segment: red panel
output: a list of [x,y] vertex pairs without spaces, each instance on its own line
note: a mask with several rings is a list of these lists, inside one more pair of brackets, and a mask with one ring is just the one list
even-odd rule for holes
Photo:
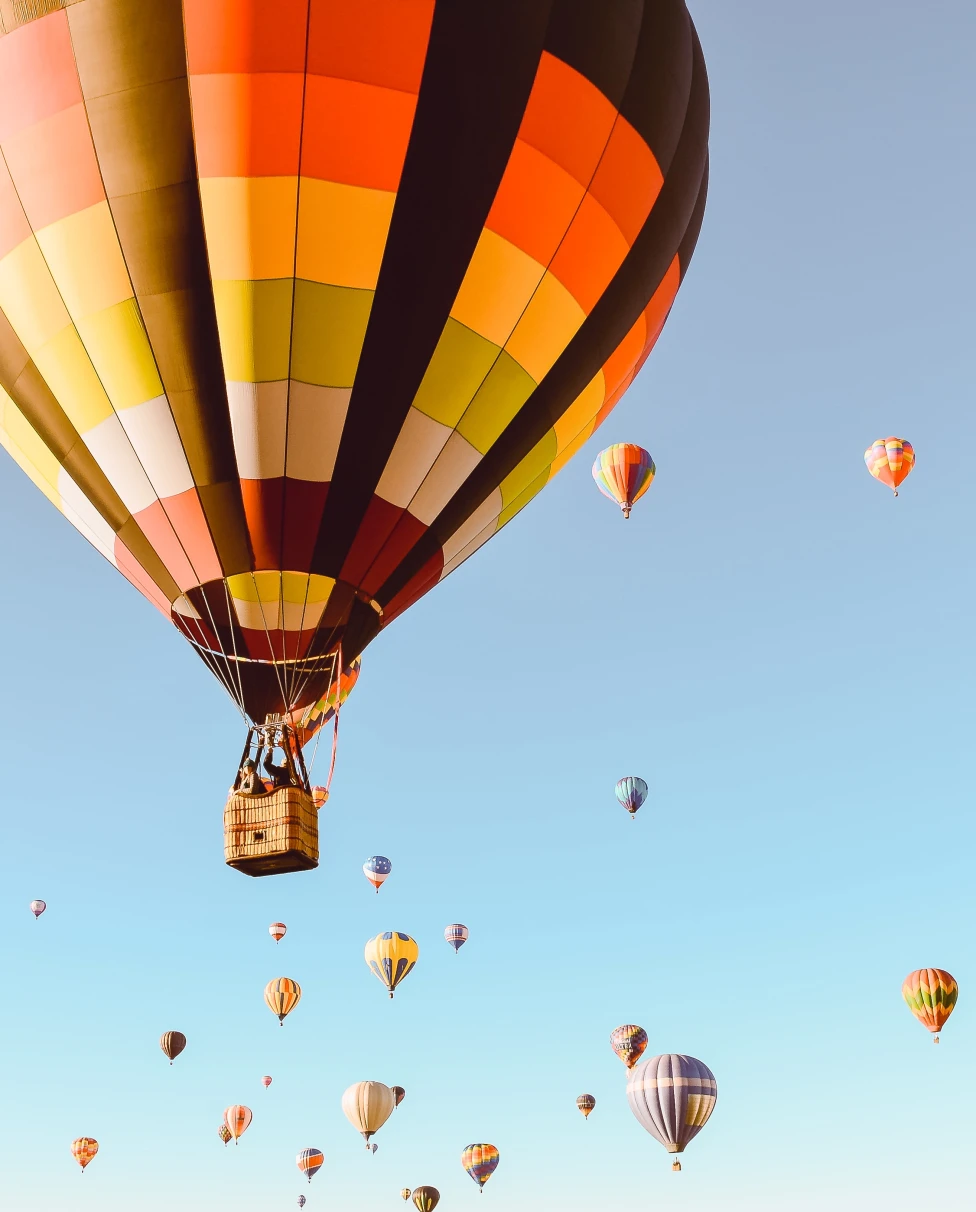
[[214,75],[194,76],[191,81],[194,132],[199,174],[203,177],[297,176],[298,171],[302,116],[303,77],[299,75],[265,74],[261,75]]
[[625,119],[618,117],[606,150],[589,189],[606,209],[623,232],[629,243],[633,243],[652,208],[663,185],[663,175],[655,157],[645,141]]
[[433,0],[370,0],[353,4],[348,0],[313,0],[309,37],[308,72],[372,84],[418,94],[426,54],[434,6]]
[[82,95],[71,44],[66,12],[60,11],[29,23],[0,39],[0,142],[12,134],[82,101]]
[[368,571],[362,580],[362,588],[371,596],[375,595],[426,531],[427,527],[406,510],[402,515]]
[[154,503],[134,516],[140,528],[182,590],[186,590],[207,581],[219,580],[223,575],[196,489],[194,488]]
[[282,557],[282,568],[289,571],[310,572],[320,523],[330,484],[286,478],[285,482],[284,501],[285,524]]
[[437,583],[443,570],[443,552],[438,552],[428,560],[422,568],[407,584],[384,608],[384,627],[394,618],[405,611]]
[[583,187],[548,157],[521,140],[516,140],[485,225],[543,265],[547,265],[556,251],[584,195]]
[[551,272],[567,288],[588,315],[620,267],[629,249],[619,229],[602,206],[588,194],[584,197],[577,214],[550,266]]
[[104,200],[105,196],[84,107],[78,104],[8,138],[3,147],[9,170],[31,225],[36,230]]
[[308,15],[308,0],[184,0],[183,7],[189,73],[304,72]]
[[241,479],[243,505],[254,558],[254,570],[279,570],[282,566],[280,562],[284,481],[282,477],[263,479]]
[[31,229],[4,161],[0,158],[0,259],[31,235]]
[[305,129],[302,150],[302,174],[325,180],[391,191],[397,190],[413,121],[416,98],[410,94],[349,81],[310,76],[307,82]]
[[168,599],[122,541],[117,536],[113,548],[117,567],[139,592],[168,618],[172,616],[171,604]]
[[339,579],[360,588],[370,566],[393,531],[404,510],[374,495],[371,499],[361,522],[354,541],[339,573]]
[[240,633],[244,638],[247,654],[255,659],[268,660],[295,659],[305,654],[316,633],[315,629],[298,632],[285,632],[281,630],[272,630],[268,632],[264,630],[241,628]]

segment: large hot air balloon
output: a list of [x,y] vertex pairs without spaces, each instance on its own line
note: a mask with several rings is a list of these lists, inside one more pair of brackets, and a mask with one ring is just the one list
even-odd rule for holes
[[462,1166],[469,1175],[478,1185],[482,1190],[499,1163],[499,1151],[494,1145],[483,1143],[467,1145],[462,1152],[461,1159]]
[[634,1068],[628,1077],[627,1096],[632,1112],[644,1128],[672,1154],[681,1153],[707,1122],[714,1108],[717,1095],[717,1085],[713,1074],[703,1063],[692,1057],[678,1054],[664,1054],[649,1059]]
[[30,904],[30,909],[36,920],[44,913],[47,907],[46,902],[38,899],[39,900],[33,900]]
[[396,931],[386,931],[369,940],[365,947],[365,960],[372,971],[386,986],[392,999],[396,987],[415,966],[419,953],[419,946],[409,935]]
[[453,923],[445,928],[444,934],[445,940],[454,948],[456,955],[460,948],[469,939],[469,931],[467,927],[460,923]]
[[222,1122],[218,1130],[218,1134],[220,1138],[226,1146],[232,1138],[232,1135],[229,1129],[225,1123]]
[[186,1037],[182,1032],[176,1031],[168,1031],[163,1033],[160,1039],[160,1046],[172,1066],[173,1061],[186,1047]]
[[601,493],[619,505],[625,519],[629,518],[633,506],[645,493],[654,479],[656,468],[650,453],[638,445],[618,442],[598,454],[592,468],[592,475]]
[[582,1094],[577,1099],[575,1103],[586,1120],[595,1107],[596,1103],[595,1097],[590,1094]]
[[424,1185],[414,1190],[412,1196],[414,1204],[419,1212],[433,1212],[439,1202],[440,1196],[439,1192],[435,1187]]
[[342,1096],[342,1109],[348,1120],[363,1137],[366,1142],[366,1147],[370,1148],[370,1139],[383,1125],[389,1118],[395,1107],[394,1093],[385,1084],[373,1081],[363,1081],[349,1087]]
[[406,1092],[404,1088],[399,1086],[391,1086],[391,1091],[394,1097],[394,1104],[395,1108],[399,1106],[404,1099]]
[[912,444],[905,439],[894,437],[876,440],[865,452],[864,460],[871,475],[892,490],[896,498],[899,494],[897,489],[910,473],[915,464],[915,454]]
[[71,1153],[81,1168],[82,1173],[98,1152],[99,1146],[97,1140],[87,1137],[81,1137],[73,1141],[71,1147]]
[[634,1024],[626,1024],[617,1028],[611,1033],[610,1040],[612,1048],[628,1069],[633,1069],[646,1049],[648,1041],[647,1035],[643,1028]]
[[374,887],[377,893],[380,887],[388,877],[392,869],[392,864],[388,858],[376,855],[367,859],[363,866],[364,875]]
[[644,779],[634,776],[626,776],[617,782],[615,788],[615,794],[618,801],[631,815],[632,819],[635,819],[636,813],[645,801],[648,793],[648,786]]
[[252,1111],[244,1105],[233,1105],[224,1111],[224,1122],[236,1144],[242,1134],[246,1131],[252,1120]]
[[269,927],[269,933],[277,945],[287,932],[286,924],[279,922],[274,922]]
[[268,1006],[279,1019],[279,1023],[283,1026],[284,1019],[299,1003],[301,996],[301,989],[297,982],[289,978],[275,978],[268,983],[264,991],[264,998]]
[[[330,697],[349,659],[513,518],[588,439],[625,392],[659,336],[695,247],[705,205],[709,100],[704,61],[684,0],[498,0],[492,3],[290,0],[48,0],[1,6],[0,83],[0,441],[55,506],[182,633],[254,725],[301,720]],[[228,860],[255,875],[315,865],[318,835],[274,855],[264,826],[239,820]]]
[[307,1176],[309,1184],[324,1162],[324,1155],[320,1150],[313,1148],[307,1148],[300,1151],[297,1156],[296,1163],[300,1171]]
[[951,974],[943,970],[930,968],[913,971],[903,982],[902,991],[903,997],[916,1019],[933,1034],[933,1042],[939,1044],[939,1034],[953,1010],[958,999],[958,984]]

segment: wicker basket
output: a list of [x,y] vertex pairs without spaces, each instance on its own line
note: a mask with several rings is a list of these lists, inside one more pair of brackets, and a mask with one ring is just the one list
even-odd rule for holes
[[224,843],[226,864],[253,877],[312,869],[318,866],[318,826],[317,813],[311,796],[301,788],[292,786],[279,789],[266,795],[245,795],[233,792],[229,796],[224,813]]

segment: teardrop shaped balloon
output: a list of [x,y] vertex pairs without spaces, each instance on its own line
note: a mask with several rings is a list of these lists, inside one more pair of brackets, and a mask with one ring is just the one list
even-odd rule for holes
[[587,1120],[589,1115],[595,1107],[596,1103],[595,1097],[590,1094],[581,1094],[576,1101],[576,1105],[583,1115]]
[[46,902],[38,899],[39,900],[33,900],[30,904],[30,909],[36,920],[44,913],[47,907]]
[[261,1083],[265,1089],[269,1088],[272,1083],[272,1076],[267,1075],[261,1078]]
[[910,473],[915,464],[915,454],[911,443],[905,439],[894,437],[876,440],[865,452],[864,460],[871,475],[891,489],[896,497],[899,495],[897,489]]
[[81,1168],[83,1172],[97,1154],[99,1147],[97,1140],[87,1137],[81,1137],[73,1141],[71,1147],[71,1153]]
[[419,948],[416,942],[407,934],[397,931],[387,931],[379,934],[367,942],[364,955],[368,966],[387,988],[391,999],[400,982],[413,970],[419,955]]
[[414,1190],[412,1196],[414,1205],[418,1210],[418,1212],[433,1212],[439,1202],[440,1194],[438,1190],[434,1187],[425,1185]]
[[405,1201],[409,1200],[411,1196],[411,1190],[409,1187],[401,1189],[400,1195],[401,1193],[401,1198]]
[[958,984],[951,974],[944,970],[930,968],[913,971],[903,982],[902,990],[903,998],[917,1020],[933,1034],[933,1043],[939,1043],[939,1034],[955,1007],[958,997]]
[[401,1104],[405,1097],[406,1092],[404,1088],[399,1086],[393,1086],[391,1089],[392,1094],[393,1092],[395,1108]]
[[615,794],[618,801],[633,817],[646,800],[648,792],[648,786],[644,779],[634,776],[626,776],[617,782],[615,788]]
[[612,1048],[628,1069],[633,1069],[646,1049],[648,1041],[647,1033],[641,1027],[634,1024],[626,1024],[617,1028],[611,1033],[610,1040]]
[[388,858],[376,855],[369,858],[363,865],[363,873],[378,893],[379,889],[391,872],[392,864]]
[[296,1163],[300,1171],[307,1176],[309,1182],[320,1169],[324,1161],[324,1155],[320,1150],[313,1148],[304,1148],[297,1156]]
[[710,1118],[717,1098],[717,1085],[713,1074],[700,1060],[681,1054],[663,1054],[649,1059],[634,1068],[628,1077],[627,1096],[631,1109],[640,1124],[672,1154],[681,1153]]
[[232,1138],[231,1132],[225,1123],[222,1122],[218,1130],[218,1134],[220,1138],[226,1146]]
[[299,1195],[297,1202],[299,1208],[303,1208],[307,1202],[305,1195]]
[[281,922],[274,922],[269,927],[269,933],[277,944],[285,935],[287,931],[286,925]]
[[453,923],[445,928],[444,935],[445,939],[454,949],[456,954],[464,943],[468,940],[469,934],[468,928],[464,925],[459,923]]
[[182,1032],[176,1031],[168,1031],[163,1033],[160,1040],[160,1047],[169,1060],[171,1065],[176,1057],[182,1053],[186,1046],[186,1037]]
[[650,453],[638,445],[627,443],[619,443],[609,447],[598,454],[592,468],[592,475],[601,493],[619,505],[625,519],[629,518],[633,506],[645,493],[654,479],[656,468]]
[[342,1110],[353,1127],[363,1136],[368,1148],[370,1139],[387,1121],[395,1108],[395,1101],[393,1093],[385,1084],[373,1081],[363,1081],[350,1086],[342,1095]]
[[282,977],[270,981],[264,990],[264,998],[268,1006],[278,1018],[281,1026],[286,1016],[299,1004],[301,996],[301,989],[297,982],[289,978]]
[[478,1184],[479,1188],[483,1188],[492,1175],[499,1162],[499,1151],[494,1145],[485,1143],[467,1145],[462,1152],[461,1159],[462,1166],[472,1179]]
[[252,1120],[252,1112],[248,1107],[241,1105],[234,1105],[227,1108],[224,1113],[224,1123],[228,1129],[232,1138],[237,1142],[247,1129]]

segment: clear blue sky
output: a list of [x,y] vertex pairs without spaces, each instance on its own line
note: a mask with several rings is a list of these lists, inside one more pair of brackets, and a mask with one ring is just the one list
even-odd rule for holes
[[[402,1185],[436,1184],[447,1212],[479,1199],[458,1158],[469,1141],[495,1142],[502,1160],[484,1195],[485,1210],[906,1210],[971,1193],[976,984],[973,941],[973,599],[974,163],[976,10],[969,0],[696,1],[713,95],[712,190],[699,250],[662,341],[635,387],[588,447],[513,524],[367,650],[361,682],[344,714],[333,798],[323,816],[325,860],[316,874],[250,882],[221,864],[221,805],[241,743],[239,716],[187,646],[5,460],[0,476],[5,793],[0,899],[6,994],[0,1002],[0,1203],[6,1212],[98,1212],[294,1208],[395,1209]],[[608,1032],[627,1020],[646,1026],[653,1051],[690,1051],[716,1072],[720,1099],[680,1174],[630,1115]],[[650,447],[660,476],[627,525],[591,484],[588,466],[600,445],[624,438]],[[962,984],[961,1002],[937,1050],[900,1001],[902,977],[918,965],[946,966]],[[339,1109],[342,1090],[361,1078],[403,1084],[408,1094],[369,1158]],[[366,938],[390,927],[416,936],[421,960],[392,1005],[361,959]],[[919,461],[898,502],[866,475],[861,451],[889,432],[911,438]],[[281,1031],[263,1003],[262,986],[278,974],[300,980],[305,997]],[[652,797],[633,825],[612,797],[615,778],[631,772],[650,781]],[[255,1111],[242,1145],[224,1150],[215,1136],[223,1107],[239,1100]],[[96,1135],[102,1151],[82,1179],[67,1150],[76,1134]],[[389,855],[395,871],[377,897],[359,871],[370,853]],[[326,1163],[309,1190],[293,1165],[302,1146],[324,1149]],[[190,1038],[171,1070],[156,1042],[171,1027]],[[441,933],[458,919],[472,935],[456,959]],[[598,1098],[588,1124],[574,1106],[583,1090]],[[280,917],[290,932],[276,949],[266,925]],[[36,925],[26,905],[40,895],[51,907]]]

